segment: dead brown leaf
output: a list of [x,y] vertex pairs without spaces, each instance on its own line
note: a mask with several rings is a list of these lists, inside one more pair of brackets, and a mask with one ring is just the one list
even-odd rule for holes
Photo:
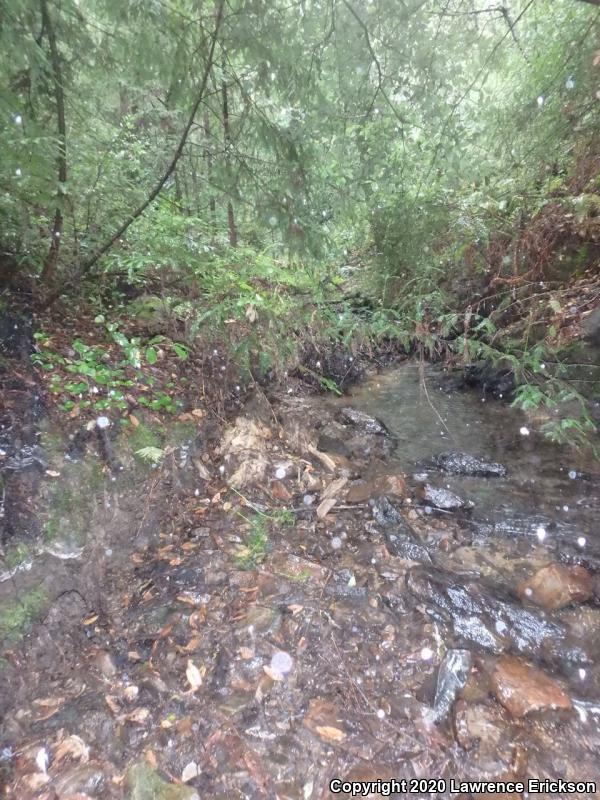
[[342,741],[346,738],[346,734],[341,730],[332,726],[316,726],[315,730],[320,736],[328,741],[337,742]]
[[82,763],[87,763],[89,759],[89,748],[79,736],[75,735],[70,735],[60,742],[54,753],[54,762],[59,762],[68,757],[79,760]]

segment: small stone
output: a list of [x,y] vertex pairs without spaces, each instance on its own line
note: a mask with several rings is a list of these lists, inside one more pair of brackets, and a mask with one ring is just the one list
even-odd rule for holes
[[93,662],[96,667],[105,677],[110,678],[115,676],[117,672],[117,668],[111,654],[106,651],[100,651],[94,656]]
[[383,495],[402,499],[406,498],[408,494],[408,490],[405,479],[403,475],[383,475],[367,481],[356,482],[349,487],[346,496],[346,502],[351,503],[361,503],[376,497]]
[[588,601],[592,594],[592,576],[584,567],[577,565],[570,566],[558,564],[551,564],[540,569],[530,578],[518,585],[517,592],[522,599],[525,597],[530,601],[547,610],[556,610],[573,603]]
[[281,467],[278,467],[275,473],[275,477],[279,480],[283,480],[286,476],[286,472],[285,468]]
[[522,718],[529,715],[544,712],[569,712],[573,709],[571,700],[558,683],[551,679],[547,674],[516,657],[510,656],[503,656],[496,664],[491,677],[492,689],[499,702],[516,718]]
[[443,510],[457,510],[463,508],[468,505],[463,499],[448,489],[435,487],[430,484],[424,484],[418,492],[420,499],[427,504]]
[[110,425],[110,420],[105,416],[99,416],[96,420],[96,426],[101,429],[105,429],[109,427]]

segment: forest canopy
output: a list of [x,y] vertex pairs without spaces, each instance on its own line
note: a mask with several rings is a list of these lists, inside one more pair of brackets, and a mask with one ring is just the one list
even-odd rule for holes
[[[253,305],[290,320],[297,293],[319,304],[335,286],[351,297],[360,294],[372,310],[389,309],[400,317],[369,319],[370,330],[387,337],[401,329],[405,344],[418,340],[429,353],[458,348],[464,359],[476,355],[465,334],[474,332],[479,356],[511,355],[512,345],[493,342],[498,305],[541,280],[557,286],[597,268],[599,191],[598,128],[600,57],[597,38],[600,9],[596,0],[196,0],[86,0],[6,0],[0,30],[2,177],[0,232],[3,272],[27,284],[41,309],[74,295],[102,304],[107,292],[118,302],[143,292],[193,302],[192,335],[214,320],[254,314]],[[257,279],[269,289],[254,298]]]

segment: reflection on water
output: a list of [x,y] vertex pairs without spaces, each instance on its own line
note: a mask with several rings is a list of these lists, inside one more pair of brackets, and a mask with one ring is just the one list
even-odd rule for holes
[[600,508],[599,466],[593,459],[568,448],[555,445],[544,438],[523,414],[507,405],[470,391],[449,393],[440,387],[442,372],[434,369],[426,371],[423,382],[418,364],[409,364],[379,376],[355,390],[351,401],[354,406],[382,420],[398,439],[398,447],[394,454],[395,465],[410,473],[421,472],[431,457],[444,451],[457,450],[502,463],[507,469],[507,477],[489,479],[446,475],[431,470],[430,477],[437,475],[440,482],[475,503],[474,518],[500,523],[509,517],[539,515],[559,525],[571,526],[588,539],[595,537]]

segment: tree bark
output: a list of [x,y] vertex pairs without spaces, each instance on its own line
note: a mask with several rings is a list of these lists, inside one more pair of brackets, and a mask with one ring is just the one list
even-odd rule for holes
[[211,146],[211,139],[210,118],[208,110],[204,114],[203,124],[205,140],[204,154],[206,162],[206,166],[207,184],[210,192],[209,205],[212,233],[212,240],[216,240],[217,228],[216,201],[211,186],[213,162]]
[[[62,72],[55,32],[49,12],[47,0],[40,0],[43,30],[47,31],[50,53],[56,110],[58,138],[57,173],[58,181],[57,191],[64,196],[67,179],[66,120],[64,91],[62,79]],[[49,250],[44,263],[41,276],[41,284],[46,285],[52,283],[54,279],[60,251],[60,244],[63,228],[63,215],[59,200],[56,206]]]
[[[173,173],[183,151],[200,105],[204,98],[209,77],[213,64],[214,52],[222,20],[225,0],[219,0],[215,15],[215,25],[204,71],[196,99],[192,107],[189,117],[178,144],[166,169],[148,196],[126,219],[113,234],[110,238],[99,247],[81,264],[70,282],[80,279],[87,274],[98,261],[146,210],[158,196]],[[42,305],[42,309],[46,309],[56,301],[64,289],[64,285],[48,296]]]
[[[225,160],[228,177],[231,180],[231,161],[230,157],[231,143],[231,137],[229,119],[229,104],[227,84],[224,76],[221,84],[222,100],[222,108],[225,156]],[[230,198],[227,205],[229,240],[231,246],[236,247],[238,243],[238,235],[235,220],[234,206]],[[224,74],[225,63],[223,63],[223,76]]]

